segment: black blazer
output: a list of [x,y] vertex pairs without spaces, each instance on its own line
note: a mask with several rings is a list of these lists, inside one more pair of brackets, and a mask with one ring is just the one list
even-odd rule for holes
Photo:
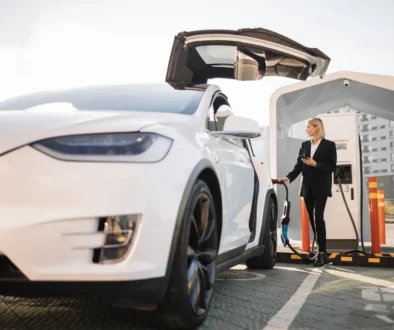
[[287,176],[291,182],[295,180],[302,171],[303,178],[300,192],[300,196],[306,197],[311,188],[312,196],[332,197],[332,183],[333,173],[336,169],[337,157],[336,145],[333,141],[322,139],[315,152],[313,159],[317,162],[317,166],[313,167],[305,164],[301,161],[301,155],[308,157],[311,155],[311,141],[309,140],[302,143],[296,163],[292,171]]

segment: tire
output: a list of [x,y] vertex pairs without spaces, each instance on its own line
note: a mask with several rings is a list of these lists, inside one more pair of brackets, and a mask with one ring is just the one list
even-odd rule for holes
[[[219,243],[215,205],[208,185],[203,180],[197,180],[192,189],[183,215],[182,226],[177,244],[176,251],[169,282],[169,287],[160,309],[167,327],[175,329],[195,329],[203,323],[209,311],[210,305],[212,299],[216,274],[216,261]],[[189,288],[189,279],[192,281]]]
[[274,201],[271,197],[269,200],[266,225],[264,232],[262,234],[264,235],[263,244],[265,247],[263,255],[255,257],[251,259],[247,260],[246,264],[248,268],[255,269],[272,269],[275,265],[276,261],[277,245],[277,209]]

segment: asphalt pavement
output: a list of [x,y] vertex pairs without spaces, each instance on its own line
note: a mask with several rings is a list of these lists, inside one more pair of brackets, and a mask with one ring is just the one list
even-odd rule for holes
[[[262,271],[250,271],[244,265],[240,265],[220,275],[216,283],[216,290],[211,310],[205,323],[200,329],[224,329],[228,330],[237,329],[274,330],[282,329],[394,329],[394,273],[391,268],[338,267],[327,265],[323,268],[314,268],[308,265],[277,264],[274,269]],[[27,299],[7,297],[0,297],[0,330],[21,329],[71,329],[79,330],[124,329],[137,330],[159,329],[149,313],[136,314],[128,310],[109,307],[104,302],[73,299]]]

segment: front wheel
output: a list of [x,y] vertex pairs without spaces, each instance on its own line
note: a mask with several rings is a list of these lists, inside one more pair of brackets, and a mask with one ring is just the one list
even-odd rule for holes
[[272,269],[275,265],[276,261],[277,247],[277,209],[274,200],[270,198],[268,206],[268,212],[267,216],[265,229],[262,234],[264,235],[263,244],[265,247],[263,255],[255,257],[251,259],[247,260],[246,264],[248,268],[255,269]]
[[208,313],[212,297],[216,275],[216,260],[219,242],[218,236],[216,210],[210,189],[204,181],[198,180],[193,187],[184,213],[182,225],[178,241],[168,289],[167,293],[162,305],[166,323],[170,328],[194,329],[203,323]]

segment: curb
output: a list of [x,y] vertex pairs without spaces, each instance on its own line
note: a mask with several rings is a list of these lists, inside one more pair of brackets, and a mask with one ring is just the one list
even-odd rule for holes
[[[384,253],[376,254],[370,257],[357,253],[346,255],[342,255],[339,253],[327,253],[328,257],[333,265],[342,266],[352,266],[371,267],[375,267],[394,268],[394,253]],[[276,257],[276,261],[285,263],[306,264],[311,264],[297,255],[293,253],[288,253],[278,252]],[[308,253],[300,253],[301,255],[308,256]]]

